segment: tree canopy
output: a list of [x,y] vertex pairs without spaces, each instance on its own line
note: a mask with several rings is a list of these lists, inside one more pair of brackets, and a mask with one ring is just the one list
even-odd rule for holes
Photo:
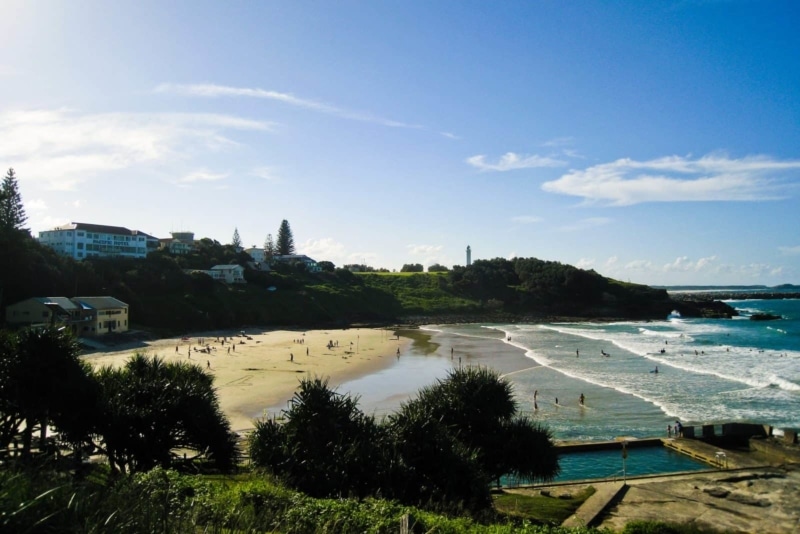
[[417,397],[402,405],[399,411],[378,424],[357,408],[357,399],[331,390],[326,379],[304,379],[283,415],[283,423],[273,420],[258,421],[250,440],[250,456],[256,465],[268,470],[294,487],[315,496],[380,495],[408,504],[441,507],[463,507],[475,511],[490,507],[489,482],[507,473],[534,480],[551,480],[558,472],[557,455],[548,430],[517,414],[510,385],[495,372],[484,368],[467,368],[453,371],[447,378],[421,390]]
[[276,248],[278,255],[291,255],[295,254],[295,247],[293,235],[288,221],[285,218],[281,223],[278,231]]
[[25,224],[27,221],[27,216],[25,212],[18,186],[16,175],[13,168],[9,168],[0,188],[0,230],[8,232],[16,230],[25,230]]

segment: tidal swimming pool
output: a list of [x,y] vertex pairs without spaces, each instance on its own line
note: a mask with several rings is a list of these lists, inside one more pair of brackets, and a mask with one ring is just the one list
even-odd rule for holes
[[[565,453],[559,454],[559,464],[561,468],[561,472],[554,482],[566,482],[591,479],[604,479],[623,478],[623,461],[621,448]],[[712,469],[711,465],[699,461],[663,446],[650,446],[628,449],[624,465],[625,477],[666,474],[688,471],[698,471]],[[516,485],[515,481],[510,479],[503,482],[509,485]],[[521,480],[518,484],[526,484]]]

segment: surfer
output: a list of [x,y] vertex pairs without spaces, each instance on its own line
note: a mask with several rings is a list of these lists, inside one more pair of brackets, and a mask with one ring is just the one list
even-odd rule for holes
[[649,372],[656,374],[658,374],[659,373],[658,366],[655,366],[655,369]]
[[576,349],[576,358],[579,357],[579,351],[580,350]]
[[557,396],[555,399],[555,405],[557,405],[558,407],[559,404]]
[[579,400],[580,405],[583,406],[584,406],[585,397],[583,393],[581,393]]

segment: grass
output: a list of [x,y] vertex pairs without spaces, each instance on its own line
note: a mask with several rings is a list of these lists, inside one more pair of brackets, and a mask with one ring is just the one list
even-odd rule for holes
[[493,495],[495,509],[501,514],[509,517],[529,520],[542,524],[559,525],[576,511],[596,490],[591,486],[567,497],[563,496],[559,497],[544,495],[532,495],[502,491]]

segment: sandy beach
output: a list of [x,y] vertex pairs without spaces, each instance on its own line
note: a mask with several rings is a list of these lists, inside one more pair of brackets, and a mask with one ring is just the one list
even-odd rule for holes
[[398,354],[405,351],[412,340],[396,336],[393,330],[361,328],[298,331],[290,330],[263,330],[223,331],[192,335],[187,338],[169,338],[117,347],[112,351],[90,352],[83,358],[95,367],[108,365],[121,366],[137,353],[160,357],[167,361],[191,361],[213,373],[221,407],[230,420],[232,429],[241,433],[253,428],[254,419],[262,415],[266,409],[284,405],[292,396],[300,380],[306,376],[328,377],[333,388],[349,380],[376,372],[391,365]]

